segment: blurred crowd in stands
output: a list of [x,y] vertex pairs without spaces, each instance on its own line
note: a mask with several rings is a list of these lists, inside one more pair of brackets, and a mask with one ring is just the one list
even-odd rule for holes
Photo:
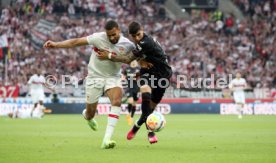
[[[40,69],[44,75],[52,75],[59,77],[62,75],[73,75],[82,80],[87,75],[87,65],[91,51],[91,47],[81,47],[74,49],[62,49],[46,50],[42,48],[36,48],[32,46],[31,37],[31,29],[42,19],[46,19],[57,23],[56,27],[52,29],[48,39],[59,41],[76,37],[81,37],[104,30],[104,24],[108,18],[116,19],[119,23],[123,33],[127,36],[127,24],[134,20],[141,22],[146,32],[153,35],[161,44],[169,57],[169,61],[173,69],[172,86],[177,86],[177,74],[186,75],[189,82],[191,78],[207,78],[214,74],[216,78],[227,78],[229,74],[235,74],[236,71],[241,71],[251,88],[259,87],[276,88],[276,0],[232,0],[241,10],[244,14],[245,18],[240,20],[229,14],[224,14],[219,11],[212,12],[198,11],[192,11],[190,20],[182,19],[178,19],[174,20],[168,17],[165,9],[163,6],[164,0],[67,0],[63,1],[43,0],[18,0],[9,7],[2,8],[0,22],[0,35],[5,33],[8,37],[11,53],[11,57],[8,62],[8,84],[12,85],[19,84],[23,90],[34,69]],[[0,81],[3,86],[4,83],[4,60],[2,57],[0,64]]]

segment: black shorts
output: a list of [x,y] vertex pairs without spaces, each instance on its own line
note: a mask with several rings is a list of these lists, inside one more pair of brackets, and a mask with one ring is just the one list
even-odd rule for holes
[[140,90],[141,89],[137,86],[136,82],[133,86],[133,88],[127,88],[126,95],[128,98],[132,98],[131,97],[135,100],[133,101],[138,101],[138,94]]
[[[170,81],[168,78],[163,78],[159,77],[146,73],[140,76],[139,82],[140,86],[147,85],[149,85],[150,86],[152,90],[151,97],[151,101],[152,101],[157,104],[161,101],[167,88],[169,87]],[[154,80],[152,79],[153,77],[154,79]]]

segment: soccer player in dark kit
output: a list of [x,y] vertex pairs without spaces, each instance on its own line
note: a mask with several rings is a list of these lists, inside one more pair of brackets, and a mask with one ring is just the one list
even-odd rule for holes
[[[169,80],[172,74],[172,70],[167,61],[167,56],[163,50],[160,44],[150,36],[145,33],[141,25],[137,22],[131,22],[128,27],[129,33],[136,45],[136,49],[132,51],[132,54],[128,55],[116,55],[110,54],[105,51],[100,52],[98,56],[99,59],[108,59],[115,62],[122,62],[128,64],[135,59],[138,60],[141,67],[140,74],[140,78],[138,82],[138,86],[140,86],[140,91],[142,95],[142,103],[141,110],[142,108],[142,113],[139,119],[130,130],[127,135],[127,140],[132,140],[135,136],[137,132],[140,128],[146,121],[148,116],[152,113],[157,105],[161,100],[164,95],[166,89],[169,85]],[[154,132],[148,130],[148,139],[151,144],[156,143],[158,140]]]
[[140,68],[136,60],[135,60],[130,63],[130,64],[123,72],[126,78],[128,87],[126,91],[127,100],[128,108],[127,106],[128,110],[127,120],[129,125],[132,125],[133,123],[133,118],[136,110],[136,106],[138,99],[138,94],[140,90],[137,84],[137,82],[140,72]]

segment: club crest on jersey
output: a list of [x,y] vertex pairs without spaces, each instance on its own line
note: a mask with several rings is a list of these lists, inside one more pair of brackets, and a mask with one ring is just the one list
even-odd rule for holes
[[119,47],[120,54],[121,53],[125,51],[126,50],[122,47]]

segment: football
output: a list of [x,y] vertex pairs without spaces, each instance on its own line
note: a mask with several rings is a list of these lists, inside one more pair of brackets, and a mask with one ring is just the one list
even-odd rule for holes
[[164,127],[166,123],[166,121],[164,117],[161,113],[157,112],[153,112],[153,113],[149,115],[146,121],[146,126],[147,124],[148,129],[154,132],[158,132],[162,130]]

